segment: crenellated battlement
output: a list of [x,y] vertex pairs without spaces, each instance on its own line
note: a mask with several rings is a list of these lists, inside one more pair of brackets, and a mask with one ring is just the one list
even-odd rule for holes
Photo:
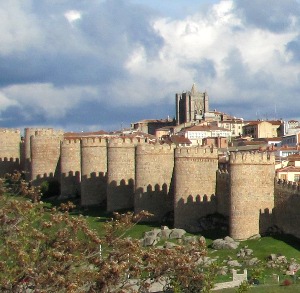
[[288,190],[292,190],[299,191],[300,193],[300,184],[299,182],[295,182],[283,180],[280,179],[276,181],[275,188],[277,187]]
[[63,130],[58,130],[51,128],[42,128],[40,129],[29,129],[29,131],[34,132],[34,135],[37,136],[63,136],[64,132]]
[[107,201],[107,211],[122,209],[147,210],[155,214],[156,221],[163,219],[166,214],[174,213],[174,225],[179,228],[198,227],[199,218],[217,212],[229,217],[230,236],[237,239],[245,239],[276,225],[281,229],[299,236],[298,227],[300,220],[298,213],[300,206],[300,183],[281,181],[275,181],[275,157],[273,152],[231,152],[227,169],[218,169],[218,149],[210,147],[177,147],[173,144],[164,143],[147,138],[123,137],[108,138],[92,135],[64,135],[63,131],[50,128],[25,128],[25,139],[21,141],[20,130],[14,129],[0,128],[0,171],[4,174],[18,169],[24,170],[32,184],[39,184],[46,180],[57,180],[60,184],[62,196],[80,195],[82,206],[96,205]]
[[0,128],[0,133],[13,134],[20,134],[20,129],[16,129],[4,128]]
[[173,144],[164,144],[156,143],[154,144],[138,144],[136,149],[136,153],[137,155],[142,154],[151,154],[155,155],[164,153],[167,154],[174,154],[174,149],[177,147]]
[[183,196],[178,200],[178,204],[192,204],[212,202],[216,200],[216,195],[212,194],[213,195],[199,194],[195,196],[191,195],[187,196],[189,197]]
[[44,142],[46,143],[54,141],[62,141],[62,137],[58,136],[31,136],[31,141],[36,142]]
[[266,164],[270,165],[270,164],[274,165],[275,163],[275,158],[274,153],[266,152],[250,152],[246,151],[248,152],[231,152],[230,155],[230,164],[241,164],[245,165],[249,164],[254,165],[252,164],[257,164],[261,165]]
[[61,146],[66,146],[70,145],[71,146],[76,144],[76,145],[81,143],[81,140],[78,138],[65,138],[67,139],[63,139],[61,143],[63,145]]
[[214,158],[216,159],[218,154],[217,151],[217,149],[208,147],[202,147],[199,146],[195,147],[177,147],[175,151],[175,157],[179,158],[180,157],[197,157]]
[[230,179],[230,175],[227,169],[225,170],[221,169],[223,170],[218,169],[217,172],[217,178],[220,180],[228,180]]
[[5,157],[1,158],[0,157],[0,162],[17,162],[17,164],[20,160],[21,159],[17,158],[9,157],[11,158]]
[[88,138],[82,138],[82,147],[106,147],[107,145],[107,140],[106,138],[96,137],[92,137]]
[[109,139],[108,143],[108,147],[120,147],[124,148],[128,147],[132,147],[136,146],[139,142],[140,140],[136,138],[111,138],[113,139]]

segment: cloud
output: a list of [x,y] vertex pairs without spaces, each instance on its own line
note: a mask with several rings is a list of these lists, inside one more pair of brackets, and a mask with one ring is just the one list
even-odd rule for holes
[[250,1],[244,0],[237,0],[235,5],[237,12],[244,21],[254,27],[260,28],[266,30],[279,33],[291,29],[295,24],[299,22],[299,15],[300,11],[299,2],[295,0],[287,0],[283,1],[279,0],[254,0]]
[[[211,107],[247,118],[255,118],[257,109],[266,108],[266,112],[272,112],[276,103],[278,113],[285,117],[296,114],[300,106],[295,105],[290,109],[299,90],[300,63],[299,46],[299,5],[297,1],[286,1],[272,0],[272,6],[268,0],[255,1],[227,0],[205,2],[205,8],[196,1],[174,5],[172,11],[184,7],[185,15],[178,10],[170,18],[170,11],[164,14],[164,5],[155,12],[155,5],[150,6],[143,1],[107,0],[100,1],[92,0],[72,1],[44,0],[13,0],[0,5],[0,30],[2,37],[0,45],[0,113],[7,125],[58,125],[70,130],[70,126],[95,129],[96,125],[102,128],[109,128],[146,118],[162,118],[175,113],[174,97],[176,92],[189,90],[195,81],[200,91],[208,91]],[[13,122],[9,117],[16,117],[17,122]]]
[[[14,85],[2,89],[2,96],[6,98],[2,100],[9,106],[14,105],[25,109],[27,108],[23,115],[28,119],[34,119],[34,115],[43,115],[46,119],[50,118],[57,119],[65,116],[67,112],[77,105],[84,98],[87,103],[95,100],[96,90],[90,87],[81,87],[75,86],[64,88],[56,88],[50,84],[43,84],[40,83],[36,84]],[[6,102],[10,100],[10,104]]]
[[77,20],[81,19],[81,13],[78,11],[74,10],[70,10],[68,11],[64,14],[64,15],[67,20],[71,23],[75,22]]

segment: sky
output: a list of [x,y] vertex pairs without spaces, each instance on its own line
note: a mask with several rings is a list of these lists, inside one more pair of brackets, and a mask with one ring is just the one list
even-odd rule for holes
[[116,130],[143,119],[159,119],[175,116],[175,94],[190,90],[194,82],[201,93],[205,91],[209,94],[210,108],[246,119],[300,119],[300,2],[295,0],[97,0],[12,0],[0,2],[0,127],[22,128],[27,127],[50,127],[72,131]]

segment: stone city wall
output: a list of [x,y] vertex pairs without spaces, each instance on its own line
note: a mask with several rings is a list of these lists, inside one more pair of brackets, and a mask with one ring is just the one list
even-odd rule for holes
[[277,181],[279,182],[275,182],[275,206],[273,211],[274,217],[274,224],[281,230],[285,233],[294,235],[300,239],[300,232],[299,228],[300,220],[300,185],[296,183],[281,181]]
[[133,209],[134,207],[135,162],[135,147],[139,141],[135,139],[123,138],[119,138],[115,139],[111,139],[108,144],[107,155],[108,160],[107,171],[107,211],[113,211],[125,209]]
[[61,176],[60,180],[61,184],[61,194],[60,194],[62,198],[67,197],[78,196],[80,195],[81,181],[81,142],[79,138],[75,138],[73,139],[64,139],[61,143]]
[[173,189],[173,180],[172,182],[174,165],[174,145],[162,144],[151,144],[144,142],[136,146],[136,151],[135,190],[134,208],[135,212],[139,212],[143,210],[146,210],[155,215],[148,220],[152,221],[160,221],[169,213],[173,210],[173,200],[174,196]]
[[63,132],[58,130],[27,128],[25,132],[25,140],[21,141],[19,130],[7,129],[0,130],[0,172],[4,173],[13,169],[23,163],[29,179],[35,184],[39,184],[46,180],[54,180],[61,181],[61,195],[66,196],[80,194],[82,206],[97,205],[107,201],[107,211],[113,211],[125,209],[148,210],[156,215],[152,221],[161,220],[165,214],[174,212],[175,227],[193,229],[201,217],[218,212],[229,217],[230,236],[236,239],[245,239],[259,233],[263,233],[270,227],[275,225],[281,230],[299,237],[298,226],[300,222],[299,209],[300,188],[296,183],[276,182],[274,188],[274,155],[267,153],[234,152],[230,154],[228,171],[218,171],[218,159],[217,150],[205,147],[176,147],[172,145],[151,144],[143,139],[113,138],[108,141],[104,138],[92,137],[63,138]]
[[88,206],[101,204],[106,201],[107,193],[106,194],[107,188],[107,140],[103,138],[82,138],[81,149],[82,174],[81,181],[81,204],[84,206]]
[[16,129],[12,129],[2,128],[0,130],[0,176],[2,176],[7,173],[11,173],[15,170],[20,170],[20,155],[21,157],[20,148],[21,138],[20,134],[20,130]]
[[275,162],[275,158],[273,154],[254,152],[256,153],[244,152],[232,152],[230,155],[230,218],[229,222],[230,230],[230,236],[235,239],[245,239],[264,231],[260,231],[259,220],[260,211],[263,211],[267,209],[271,211],[274,206],[274,182],[275,170],[274,166]]
[[175,149],[175,171],[174,175],[175,179],[174,214],[174,226],[186,229],[196,225],[199,218],[208,214],[216,212],[216,202],[212,203],[210,206],[199,204],[201,205],[193,205],[195,208],[191,208],[189,203],[200,202],[205,202],[210,201],[214,198],[216,190],[216,172],[218,169],[218,158],[217,149],[213,149],[206,147],[184,147]]
[[63,138],[62,134],[60,132],[56,132],[49,136],[47,132],[37,132],[30,137],[31,155],[31,169],[30,176],[33,184],[36,185],[42,184],[41,183],[46,180],[56,180],[60,181],[60,173],[61,175],[60,166],[60,156],[61,154],[60,145]]

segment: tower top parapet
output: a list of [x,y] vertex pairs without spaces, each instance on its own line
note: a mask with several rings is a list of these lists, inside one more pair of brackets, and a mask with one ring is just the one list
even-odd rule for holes
[[86,138],[82,138],[82,147],[97,147],[95,146],[106,147],[107,145],[107,140],[106,138],[96,137],[90,137]]
[[275,163],[275,157],[274,153],[270,152],[250,152],[246,151],[248,152],[231,152],[230,155],[230,164],[242,164],[246,165],[261,164],[266,164],[270,165],[270,164],[274,165]]

